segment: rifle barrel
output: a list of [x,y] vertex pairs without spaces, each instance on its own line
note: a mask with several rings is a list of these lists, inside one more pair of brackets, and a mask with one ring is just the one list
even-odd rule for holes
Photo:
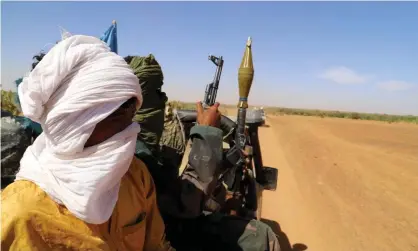
[[218,87],[219,89],[219,84],[222,72],[223,66],[224,61],[222,56],[218,57],[211,55],[210,54],[208,59],[214,63],[217,66],[214,77],[213,82],[207,85],[206,87],[205,94],[203,102],[204,106],[206,107],[213,106],[216,101],[217,93]]

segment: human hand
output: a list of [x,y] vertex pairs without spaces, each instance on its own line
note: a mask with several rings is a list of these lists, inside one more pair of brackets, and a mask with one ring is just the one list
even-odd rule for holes
[[205,110],[204,109],[201,102],[197,102],[196,106],[197,112],[197,123],[200,125],[216,127],[219,127],[220,125],[221,114],[218,109],[218,108],[220,104],[216,103],[212,106]]

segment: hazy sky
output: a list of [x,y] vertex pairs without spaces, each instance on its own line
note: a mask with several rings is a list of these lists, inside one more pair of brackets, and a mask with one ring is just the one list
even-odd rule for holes
[[59,25],[74,34],[85,34],[99,37],[110,25],[113,18],[118,21],[119,54],[123,56],[154,54],[163,68],[165,80],[164,88],[171,100],[196,101],[202,98],[206,84],[212,81],[215,67],[206,57],[211,53],[224,56],[225,63],[220,85],[218,100],[225,103],[237,103],[237,73],[248,35],[253,37],[253,54],[255,69],[255,76],[249,100],[252,104],[321,109],[331,109],[402,114],[418,114],[418,2],[227,2],[1,2],[1,78],[2,88],[14,89],[13,81],[28,71],[32,62],[31,58],[43,48],[47,49],[60,38]]

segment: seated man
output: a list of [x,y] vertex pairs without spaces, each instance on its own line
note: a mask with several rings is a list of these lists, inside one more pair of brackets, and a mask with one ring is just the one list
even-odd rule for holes
[[161,154],[167,151],[161,151],[159,143],[162,139],[163,131],[167,131],[167,127],[164,123],[164,115],[165,105],[167,101],[167,96],[162,90],[164,76],[160,65],[153,55],[149,54],[148,56],[129,56],[125,57],[125,61],[129,64],[135,74],[138,78],[142,89],[143,101],[141,108],[137,110],[133,120],[141,125],[141,131],[138,135],[135,156],[147,163],[158,163],[158,165],[151,164],[149,170],[152,176],[157,189],[157,193],[164,189],[171,180],[177,178],[177,167],[171,160],[165,161],[167,158]]
[[159,157],[159,141],[165,125],[159,122],[164,119],[164,110],[167,99],[166,94],[162,91],[163,81],[163,73],[161,67],[158,62],[152,54],[144,57],[138,56],[129,56],[125,57],[125,61],[129,64],[135,74],[138,78],[141,86],[143,97],[143,104],[140,109],[137,110],[133,120],[141,125],[141,131],[138,135],[138,139],[141,140],[154,156]]
[[219,183],[217,179],[222,169],[222,132],[219,128],[220,124],[220,114],[218,110],[218,103],[204,111],[202,104],[197,102],[197,119],[198,125],[192,128],[190,134],[193,143],[189,156],[188,164],[181,176],[170,184],[167,189],[158,195],[158,204],[167,226],[166,233],[173,246],[179,250],[230,250],[279,251],[280,247],[277,239],[271,228],[262,222],[255,220],[250,220],[235,216],[229,216],[218,213],[208,214],[203,212],[212,208],[216,204],[213,195]]
[[1,247],[6,250],[173,250],[169,243],[165,241],[165,228],[157,206],[154,184],[146,166],[139,160],[134,157],[136,139],[140,126],[131,120],[142,101],[141,89],[137,78],[122,57],[110,52],[109,48],[97,38],[78,35],[67,38],[55,46],[43,59],[20,85],[18,90],[23,113],[32,120],[41,124],[43,132],[26,151],[20,163],[20,169],[16,176],[16,181],[1,192]]
[[[270,250],[279,251],[277,239],[270,227],[261,222],[254,220],[248,220],[233,216],[227,216],[216,214],[206,216],[202,214],[212,195],[218,182],[216,178],[222,166],[222,131],[218,128],[220,123],[220,114],[218,110],[219,103],[204,112],[201,103],[197,103],[198,117],[198,124],[192,128],[190,137],[193,141],[193,145],[189,160],[189,164],[182,176],[178,179],[178,170],[182,160],[174,157],[179,154],[184,153],[185,141],[181,136],[181,129],[172,116],[169,106],[164,120],[163,110],[167,97],[161,90],[163,83],[163,74],[160,66],[152,54],[146,57],[132,56],[125,57],[125,61],[130,65],[140,82],[143,91],[144,105],[136,113],[135,119],[141,126],[141,133],[139,134],[135,154],[138,158],[145,162],[156,184],[158,204],[167,226],[167,236],[175,248],[182,250],[258,250],[263,251]],[[158,144],[163,145],[162,149],[158,149]]]

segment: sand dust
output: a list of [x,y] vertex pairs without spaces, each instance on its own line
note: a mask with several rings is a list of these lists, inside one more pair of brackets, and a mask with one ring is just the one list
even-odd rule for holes
[[289,116],[268,117],[269,128],[260,128],[260,137],[265,165],[279,168],[278,188],[275,192],[265,191],[263,195],[262,218],[279,223],[281,230],[280,237],[283,251],[295,250],[329,251],[397,251],[418,250],[418,126],[413,125],[325,118]]

